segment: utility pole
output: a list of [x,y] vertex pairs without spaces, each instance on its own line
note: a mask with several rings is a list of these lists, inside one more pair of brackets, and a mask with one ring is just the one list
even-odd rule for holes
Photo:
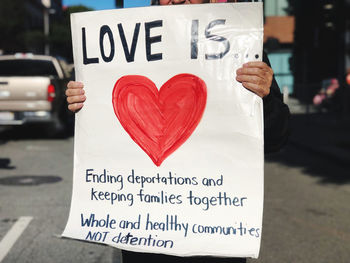
[[122,0],[115,0],[116,9],[117,8],[123,8],[124,6],[124,1]]
[[51,4],[51,0],[42,0],[42,4],[44,5],[43,14],[44,33],[45,39],[45,46],[44,51],[45,55],[49,55],[50,53],[50,47],[48,42],[49,34],[49,27],[50,23],[49,19],[49,15]]

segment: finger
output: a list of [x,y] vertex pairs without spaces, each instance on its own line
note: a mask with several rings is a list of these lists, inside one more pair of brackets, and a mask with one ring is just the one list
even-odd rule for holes
[[[254,76],[258,78],[255,78],[257,82],[256,83],[260,85],[261,84],[268,84],[270,87],[272,82],[273,76],[271,73],[259,69],[255,70],[256,68],[249,70],[245,73],[247,74],[238,74],[238,79],[243,76]],[[240,81],[244,81],[244,78],[243,80]],[[249,80],[250,79],[246,80],[249,81]]]
[[270,91],[266,88],[263,87],[265,86],[260,86],[256,84],[247,82],[242,82],[243,87],[244,87],[249,90],[253,92],[262,98],[268,95]]
[[86,100],[86,96],[84,95],[80,95],[78,96],[73,96],[67,97],[67,102],[70,104],[77,103],[81,103],[85,101]]
[[81,89],[76,89],[68,88],[65,93],[67,97],[72,96],[83,95],[85,93],[84,89],[80,88]]
[[242,83],[244,82],[253,83],[251,84],[261,85],[265,84],[265,80],[259,76],[253,75],[237,75],[236,78],[237,81]]
[[83,83],[81,82],[73,81],[69,81],[67,85],[67,88],[70,89],[80,89],[84,87]]
[[248,62],[244,64],[243,63],[243,68],[258,68],[271,72],[273,75],[273,71],[265,62],[259,61],[255,61],[253,62]]
[[255,75],[260,76],[262,77],[266,75],[266,71],[260,68],[254,67],[245,67],[238,69],[236,72],[237,75]]
[[68,109],[73,112],[77,112],[78,111],[83,107],[83,103],[76,103],[68,105]]

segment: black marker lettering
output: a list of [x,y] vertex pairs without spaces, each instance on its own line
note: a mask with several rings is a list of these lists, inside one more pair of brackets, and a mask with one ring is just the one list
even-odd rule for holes
[[82,41],[83,57],[83,63],[84,65],[96,63],[99,63],[99,59],[97,58],[88,58],[87,55],[86,38],[86,31],[84,26],[82,29]]
[[225,48],[226,49],[222,52],[217,54],[206,54],[205,57],[208,60],[221,59],[228,53],[230,49],[230,45],[229,41],[225,38],[221,36],[216,35],[212,35],[209,30],[218,25],[224,25],[226,21],[225,19],[217,19],[219,20],[215,20],[209,23],[205,30],[205,34],[206,38],[210,40],[219,42],[223,44]]
[[129,62],[133,62],[134,60],[135,54],[138,38],[139,33],[140,29],[140,23],[137,23],[135,26],[132,42],[130,50],[129,50],[122,24],[120,24],[122,23],[118,24],[118,28],[120,37],[124,51],[125,57],[128,63]]
[[198,27],[199,21],[197,20],[192,20],[191,35],[191,59],[197,59],[198,55]]
[[160,35],[151,37],[150,34],[150,32],[151,28],[160,27],[162,27],[163,23],[163,21],[161,20],[158,20],[154,21],[145,23],[145,31],[146,37],[145,35],[146,47],[146,52],[147,60],[150,61],[162,60],[162,53],[158,53],[154,54],[151,53],[151,45],[154,43],[161,42],[162,38],[162,36]]
[[[99,38],[100,45],[100,49],[101,55],[103,59],[105,62],[109,62],[112,61],[113,58],[115,53],[114,40],[112,32],[109,26],[105,25],[103,25],[100,30],[100,40]],[[111,48],[109,56],[106,56],[104,49],[104,44],[103,42],[105,34],[107,33]]]

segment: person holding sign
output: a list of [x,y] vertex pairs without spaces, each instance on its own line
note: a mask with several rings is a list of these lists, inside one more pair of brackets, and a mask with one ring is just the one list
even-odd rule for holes
[[[241,83],[247,89],[256,94],[263,99],[264,120],[265,138],[265,152],[270,152],[279,150],[286,141],[288,134],[288,124],[289,112],[288,108],[282,101],[282,97],[277,84],[273,76],[273,72],[271,68],[266,55],[264,53],[263,61],[252,61],[246,63],[236,71],[236,80]],[[156,254],[148,253],[139,253],[126,251],[122,251],[124,263],[137,262],[201,262],[245,262],[246,260],[242,258],[227,258],[205,257],[190,257],[186,258]],[[66,92],[68,105],[68,109],[74,112],[79,111],[83,106],[86,99],[83,88],[83,83],[72,81],[68,83]],[[160,0],[159,5],[196,4],[206,3],[210,1],[198,0]]]
[[[264,52],[263,57],[263,61],[257,61],[245,63],[241,68],[236,71],[237,76],[236,80],[241,83],[244,87],[253,92],[263,99],[264,111],[264,139],[265,153],[273,152],[277,151],[285,144],[288,137],[289,129],[289,111],[288,106],[283,103],[281,92],[275,79],[266,54]],[[83,106],[86,99],[85,93],[83,87],[85,86],[80,82],[70,81],[67,86],[66,94],[68,105],[68,109],[73,112],[78,112]],[[160,5],[193,4],[207,3],[210,1],[202,0],[159,0]]]

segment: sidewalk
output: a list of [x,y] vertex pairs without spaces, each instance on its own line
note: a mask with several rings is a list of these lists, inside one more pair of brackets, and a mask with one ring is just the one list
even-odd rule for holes
[[296,146],[315,153],[321,154],[325,157],[344,164],[350,164],[350,121],[341,119],[340,114],[330,113],[320,113],[313,106],[308,107],[302,104],[297,100],[293,98],[289,98],[288,104],[292,113],[291,122],[291,133],[289,141],[292,144]]

